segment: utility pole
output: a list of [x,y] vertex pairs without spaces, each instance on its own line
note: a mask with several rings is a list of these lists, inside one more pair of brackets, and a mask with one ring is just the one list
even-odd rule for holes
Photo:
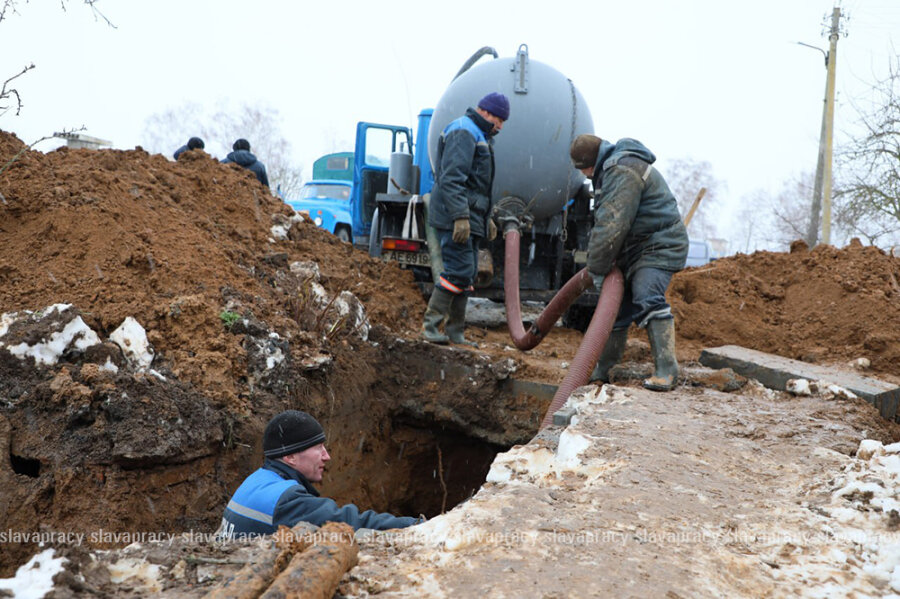
[[832,181],[833,137],[834,113],[835,79],[837,56],[837,43],[839,35],[841,11],[839,7],[833,7],[832,20],[829,38],[830,45],[827,62],[826,105],[825,132],[825,156],[823,174],[823,186],[824,190],[823,207],[822,241],[825,245],[830,244],[831,219]]
[[[824,55],[827,73],[816,173],[809,222],[805,240],[810,249],[817,244],[820,221],[820,213],[824,212],[822,222],[822,240],[826,245],[830,242],[832,179],[833,133],[836,60],[836,48],[840,30],[841,10],[836,6],[833,10],[829,33],[830,51],[826,52],[820,48],[802,42],[798,44],[818,50]],[[823,186],[825,196],[823,205]]]
[[[822,120],[817,165],[815,176],[810,218],[805,240],[809,248],[815,247],[818,242],[818,235],[820,223],[820,216],[822,209],[823,175],[825,158],[827,101],[823,101]],[[826,56],[826,69],[827,67],[827,54]]]

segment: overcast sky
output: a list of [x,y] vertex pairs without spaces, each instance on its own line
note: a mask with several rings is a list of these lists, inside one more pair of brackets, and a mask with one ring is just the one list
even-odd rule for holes
[[[666,160],[685,158],[710,162],[715,176],[727,185],[725,200],[734,205],[757,188],[775,191],[793,174],[815,170],[826,72],[822,53],[796,44],[800,41],[828,49],[823,25],[834,4],[829,0],[697,0],[486,2],[256,0],[103,0],[97,5],[116,27],[110,28],[76,0],[63,11],[58,0],[33,0],[0,23],[0,73],[4,79],[32,61],[37,67],[15,83],[25,103],[20,116],[0,115],[0,128],[13,131],[27,144],[52,131],[85,125],[89,134],[113,141],[115,148],[128,149],[140,144],[146,117],[192,101],[212,107],[221,102],[266,104],[281,112],[285,134],[308,177],[313,159],[332,150],[350,149],[357,120],[412,125],[422,107],[433,107],[463,62],[481,46],[492,46],[503,56],[513,56],[521,43],[528,44],[531,59],[549,64],[570,78],[585,98],[593,115],[596,133],[607,138],[636,137],[656,153],[664,170]],[[838,45],[836,126],[840,135],[854,117],[852,102],[864,98],[872,80],[886,75],[889,56],[900,53],[900,0],[851,0],[840,3],[850,17]],[[37,147],[47,152],[61,142],[53,140]]]

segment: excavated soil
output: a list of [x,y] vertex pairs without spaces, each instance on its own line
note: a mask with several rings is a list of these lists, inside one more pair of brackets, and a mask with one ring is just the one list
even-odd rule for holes
[[[104,340],[130,315],[144,327],[155,354],[151,370],[135,368],[106,340],[101,351],[67,351],[57,364],[43,365],[0,351],[0,530],[50,530],[213,531],[231,491],[260,461],[259,439],[267,419],[284,408],[311,410],[324,423],[333,457],[322,493],[367,508],[433,516],[467,498],[479,488],[496,453],[533,437],[548,401],[527,396],[496,398],[508,377],[560,383],[582,337],[577,331],[558,328],[534,351],[517,352],[502,329],[472,327],[467,334],[480,343],[480,351],[436,347],[414,341],[425,304],[409,272],[375,260],[308,223],[292,220],[293,212],[237,165],[222,165],[202,152],[186,152],[177,163],[144,151],[86,150],[27,151],[15,136],[0,131],[0,166],[22,152],[0,177],[0,314],[22,313],[64,303]],[[676,274],[669,292],[677,323],[679,359],[689,365],[703,347],[733,344],[812,362],[839,364],[867,357],[868,375],[900,382],[900,260],[872,247],[846,247],[734,256]],[[35,544],[0,544],[0,576],[9,575],[35,551]],[[341,292],[349,292],[363,304],[368,321],[353,324],[331,308]],[[634,329],[626,360],[647,362],[645,333]],[[894,428],[872,423],[885,443],[895,439]],[[116,374],[100,368],[108,357],[121,367]],[[39,338],[39,330],[22,330],[23,338]],[[329,300],[318,302],[316,282]]]
[[674,276],[670,291],[670,299],[676,316],[678,339],[684,349],[733,344],[804,361],[829,363],[865,358],[871,361],[871,372],[897,382],[900,371],[900,258],[890,256],[876,247],[864,247],[855,240],[848,247],[841,249],[822,245],[809,252],[801,241],[788,253],[760,252],[721,259],[701,268],[688,269]]

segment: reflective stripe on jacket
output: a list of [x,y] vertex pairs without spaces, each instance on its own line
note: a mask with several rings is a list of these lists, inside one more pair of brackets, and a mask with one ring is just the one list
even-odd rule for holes
[[320,497],[318,491],[298,472],[283,462],[266,459],[264,465],[245,479],[227,505],[219,533],[224,537],[273,534],[280,525],[292,527],[299,522],[304,521],[319,526],[330,521],[347,523],[355,529],[366,528],[380,530],[406,527],[418,523],[418,519],[410,517],[397,517],[387,513],[379,513],[369,509],[361,513],[353,503],[341,507],[332,499]]
[[439,141],[434,168],[434,187],[431,193],[428,218],[430,226],[446,230],[453,229],[453,221],[463,218],[469,218],[472,236],[485,237],[487,232],[487,220],[492,207],[491,189],[494,176],[494,163],[491,133],[494,126],[469,107],[465,115],[451,122],[444,130]]

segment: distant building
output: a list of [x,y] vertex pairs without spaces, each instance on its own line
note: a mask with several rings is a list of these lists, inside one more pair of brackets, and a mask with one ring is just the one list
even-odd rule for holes
[[67,143],[67,147],[74,149],[98,149],[102,146],[111,146],[113,142],[86,135],[80,132],[55,132],[54,137],[65,139]]

